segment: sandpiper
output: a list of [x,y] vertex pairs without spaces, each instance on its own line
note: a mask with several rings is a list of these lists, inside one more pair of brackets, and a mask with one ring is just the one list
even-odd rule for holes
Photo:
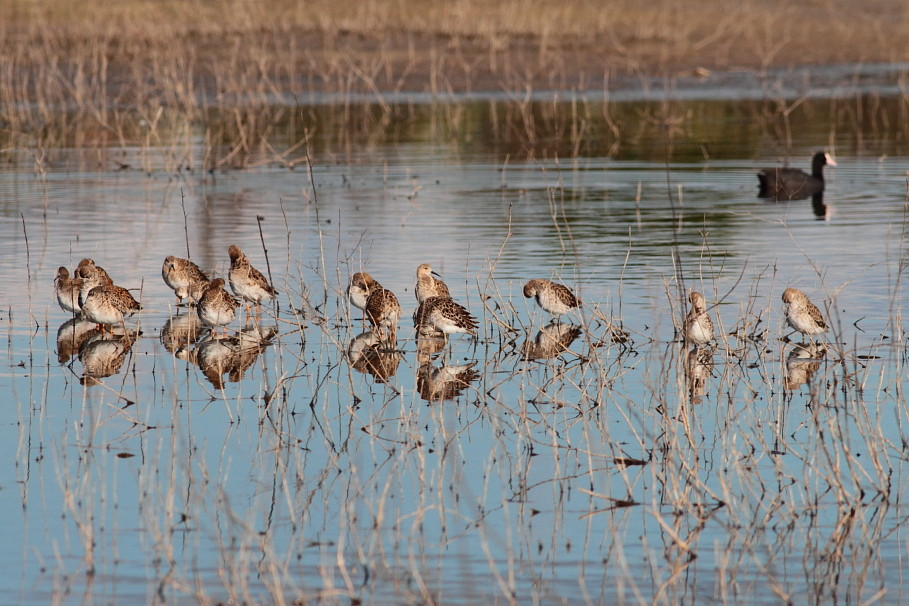
[[[257,308],[262,301],[273,298],[278,293],[268,282],[264,275],[251,265],[245,254],[235,245],[231,245],[228,250],[231,261],[231,267],[228,273],[228,278],[231,289],[235,295],[242,298],[246,301],[255,303]],[[247,302],[247,314],[250,309]]]
[[415,294],[418,302],[423,303],[427,298],[434,297],[451,297],[447,286],[442,280],[434,277],[440,275],[433,271],[430,265],[425,263],[418,266],[416,273],[417,279],[415,290]]
[[694,343],[700,345],[706,344],[712,340],[714,335],[714,330],[712,321],[706,309],[706,302],[704,296],[700,293],[693,290],[689,296],[689,300],[692,306],[684,322],[684,330],[685,338]]
[[535,297],[537,303],[544,310],[552,314],[561,315],[581,306],[581,301],[571,291],[567,286],[544,279],[532,279],[526,283],[523,289],[523,293],[526,298]]
[[368,297],[372,291],[383,287],[368,273],[366,272],[355,272],[352,277],[348,290],[348,297],[352,305],[357,308],[365,311]]
[[196,308],[199,318],[208,326],[213,329],[219,326],[225,327],[224,331],[226,336],[226,325],[231,323],[235,316],[235,312],[239,304],[224,288],[224,278],[217,278],[211,281],[200,298]]
[[165,259],[162,266],[162,276],[165,282],[175,293],[178,300],[189,297],[192,303],[199,300],[192,295],[199,292],[204,291],[204,286],[200,289],[199,285],[205,285],[209,280],[205,274],[193,261],[169,255]]
[[421,303],[414,316],[414,323],[420,336],[427,336],[439,331],[446,335],[463,332],[476,336],[477,320],[470,314],[468,310],[449,297],[439,297],[428,297]]
[[396,328],[401,312],[401,307],[395,294],[390,290],[380,287],[372,290],[366,302],[365,312],[367,317],[381,335],[383,327],[388,327],[390,331],[390,339],[393,344],[396,339]]
[[56,298],[62,309],[72,314],[77,314],[81,312],[81,306],[79,302],[79,297],[84,281],[82,278],[76,277],[71,278],[68,269],[62,266],[58,268],[57,275],[54,282]]
[[86,319],[97,324],[103,333],[103,327],[124,323],[124,317],[142,309],[140,305],[127,289],[111,284],[105,284],[92,288],[82,302],[82,311]]
[[105,283],[112,284],[113,282],[109,275],[104,268],[96,265],[93,259],[89,258],[84,258],[79,263],[75,273],[76,277],[87,278],[97,275],[100,282]]
[[787,322],[795,330],[810,337],[827,331],[827,326],[819,310],[800,289],[789,287],[782,293],[782,300],[786,305]]
[[97,286],[113,285],[113,281],[105,270],[101,267],[96,265],[93,259],[87,258],[81,260],[76,270],[75,275],[83,280],[79,295],[79,304],[84,307],[84,302],[90,291]]

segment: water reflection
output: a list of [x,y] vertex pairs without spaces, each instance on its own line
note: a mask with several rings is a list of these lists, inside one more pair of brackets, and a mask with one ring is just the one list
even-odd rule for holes
[[137,331],[118,334],[108,337],[99,331],[94,335],[90,336],[83,344],[79,353],[79,358],[83,366],[83,374],[79,381],[86,386],[97,385],[101,383],[100,379],[108,377],[118,373],[133,345],[138,335]]
[[70,359],[78,354],[83,344],[92,336],[101,332],[97,330],[97,325],[84,319],[79,315],[65,322],[58,328],[56,342],[56,347],[59,364],[64,364],[68,363]]
[[419,367],[417,375],[417,388],[421,398],[430,402],[439,402],[458,398],[479,376],[479,372],[475,369],[476,361],[465,364],[455,365],[444,365],[438,368],[429,362],[423,364]]
[[796,344],[787,356],[785,372],[785,388],[792,391],[802,385],[809,384],[813,376],[820,367],[821,362],[826,355],[827,346],[823,344]]
[[699,404],[706,393],[708,380],[714,367],[713,355],[715,348],[694,346],[689,350],[683,352],[683,361],[685,372],[685,377],[689,400],[693,404]]
[[403,359],[403,355],[395,349],[392,343],[382,337],[377,331],[369,330],[353,338],[348,346],[347,355],[350,366],[358,372],[371,374],[378,383],[383,383],[396,374],[399,363]]
[[829,219],[832,214],[832,210],[824,202],[824,192],[820,192],[812,195],[812,209],[815,216],[819,219]]
[[204,327],[195,310],[190,310],[190,312],[171,316],[165,323],[161,329],[159,339],[169,353],[173,354],[179,350],[197,341]]
[[192,347],[188,344],[181,347],[173,352],[175,357],[198,365],[203,374],[212,386],[222,390],[225,386],[224,376],[227,375],[227,382],[236,383],[242,380],[245,373],[272,342],[278,331],[277,326],[263,327],[253,325],[243,329],[234,335],[221,335],[209,330],[203,338]]
[[524,360],[549,359],[556,357],[569,349],[571,345],[582,333],[581,327],[570,323],[562,323],[557,320],[553,320],[537,332],[533,339],[527,338],[522,347],[522,355]]

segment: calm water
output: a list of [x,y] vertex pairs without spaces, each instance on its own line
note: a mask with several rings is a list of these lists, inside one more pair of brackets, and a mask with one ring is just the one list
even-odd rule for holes
[[[7,539],[0,556],[3,603],[257,602],[502,603],[900,603],[905,601],[907,461],[906,338],[901,322],[907,219],[907,160],[902,135],[883,136],[880,124],[830,124],[831,101],[797,114],[787,154],[774,121],[760,122],[745,104],[690,101],[669,108],[681,121],[671,129],[641,126],[657,109],[635,101],[611,107],[623,135],[617,147],[596,127],[566,156],[557,124],[541,127],[536,148],[493,127],[488,105],[410,110],[401,126],[340,142],[321,132],[313,147],[313,188],[298,151],[294,169],[264,152],[242,169],[205,171],[204,132],[193,130],[184,171],[172,148],[52,149],[45,155],[10,153],[0,175],[6,368],[1,385],[9,392],[0,483]],[[165,255],[188,256],[208,271],[227,276],[229,244],[239,245],[282,293],[275,307],[265,309],[258,330],[271,338],[260,344],[250,324],[228,360],[214,363],[225,344],[186,328],[194,316],[177,307],[159,272]],[[56,267],[73,267],[89,256],[141,299],[145,310],[126,325],[142,332],[135,342],[68,352],[64,313],[52,296]],[[455,338],[439,352],[418,351],[410,323],[416,266],[426,261],[445,278],[454,296],[481,320],[480,336]],[[343,297],[350,274],[365,269],[398,295],[404,310],[397,352],[361,359],[364,325]],[[756,169],[788,159],[806,169],[812,153],[833,141],[839,167],[829,169],[823,206],[808,200],[779,203],[757,199]],[[520,294],[531,276],[570,283],[587,304],[584,312],[546,329],[576,337],[560,352],[534,337],[551,319]],[[825,352],[786,342],[780,295],[788,285],[804,289],[832,321]],[[714,354],[686,353],[675,334],[690,289],[703,291],[722,338]],[[466,116],[444,127],[424,117],[456,110]],[[610,324],[629,331],[629,343],[612,342]]]

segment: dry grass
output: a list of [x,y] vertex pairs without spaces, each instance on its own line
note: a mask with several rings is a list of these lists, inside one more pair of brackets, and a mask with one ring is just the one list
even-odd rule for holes
[[[187,158],[192,136],[203,136],[207,147],[202,168],[243,167],[263,159],[293,165],[310,134],[303,126],[291,125],[291,140],[275,146],[276,132],[286,128],[297,111],[286,108],[318,100],[310,93],[332,93],[332,131],[382,132],[413,118],[386,101],[389,93],[420,92],[444,99],[453,92],[504,91],[512,102],[501,125],[495,116],[492,127],[497,133],[524,134],[520,153],[532,155],[543,136],[569,136],[572,146],[559,155],[579,155],[596,120],[618,141],[620,128],[609,115],[591,117],[589,105],[575,104],[569,117],[557,106],[549,117],[533,114],[530,92],[544,90],[609,92],[650,75],[671,79],[698,69],[763,68],[808,63],[905,61],[909,46],[909,31],[899,26],[909,17],[909,5],[897,0],[858,4],[847,0],[793,4],[752,0],[737,3],[666,0],[643,4],[629,1],[551,3],[454,1],[441,5],[404,0],[377,3],[311,2],[169,2],[131,1],[123,3],[0,0],[0,150],[32,149],[40,166],[53,147],[169,149],[165,170],[197,169]],[[452,107],[443,126],[457,134],[465,108]],[[366,111],[349,109],[365,100],[374,105]],[[317,123],[316,116],[303,116],[303,125]],[[152,169],[145,157],[141,168]]]
[[[441,5],[407,0],[369,3],[325,2],[168,2],[132,1],[121,3],[1,0],[2,55],[9,60],[4,79],[30,78],[32,86],[41,86],[45,76],[66,78],[77,85],[80,77],[113,100],[127,99],[131,94],[171,94],[174,101],[196,90],[213,96],[259,86],[344,92],[351,89],[442,91],[556,86],[599,89],[605,75],[669,74],[698,67],[717,69],[812,63],[901,61],[907,59],[909,6],[899,0],[856,3],[849,0],[832,0],[804,3],[752,0],[737,3],[691,0],[665,0],[641,4],[630,0],[546,2],[455,0]],[[20,96],[30,89],[21,85],[7,89]]]

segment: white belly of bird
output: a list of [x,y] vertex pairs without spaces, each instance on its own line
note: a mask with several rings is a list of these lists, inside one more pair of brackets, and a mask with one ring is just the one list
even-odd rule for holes
[[239,281],[230,280],[230,284],[231,288],[236,295],[250,301],[257,303],[271,298],[271,295],[265,290],[259,286],[254,284],[245,284]]
[[687,327],[687,335],[690,340],[699,343],[708,343],[713,337],[713,332],[712,327],[708,328],[705,327],[702,322],[696,320],[689,323]]
[[123,314],[113,305],[108,303],[104,297],[96,295],[87,298],[82,307],[83,313],[87,319],[98,324],[109,325],[114,325],[123,322]]
[[235,313],[233,307],[224,307],[223,309],[213,308],[213,306],[199,307],[199,315],[203,322],[210,326],[224,326],[232,322]]
[[553,314],[564,314],[570,311],[572,308],[565,304],[559,297],[549,290],[547,289],[538,293],[538,301],[541,307],[546,311]]
[[801,333],[808,335],[813,335],[825,332],[827,328],[822,328],[814,321],[806,310],[802,309],[790,309],[787,315],[787,320],[790,326]]

